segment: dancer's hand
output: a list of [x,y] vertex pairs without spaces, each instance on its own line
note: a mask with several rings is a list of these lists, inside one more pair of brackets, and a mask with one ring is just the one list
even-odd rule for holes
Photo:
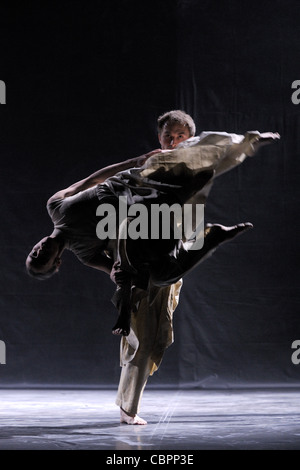
[[264,143],[270,143],[279,139],[280,139],[280,134],[278,133],[269,132],[265,132],[260,134],[259,142]]
[[253,146],[255,151],[256,151],[261,147],[275,142],[280,139],[280,133],[266,132],[260,134],[255,142],[253,142]]
[[125,272],[124,270],[120,268],[120,266],[118,262],[115,262],[113,265],[112,270],[111,268],[110,278],[117,286],[122,287],[126,284],[127,284],[130,278],[130,277],[129,273]]

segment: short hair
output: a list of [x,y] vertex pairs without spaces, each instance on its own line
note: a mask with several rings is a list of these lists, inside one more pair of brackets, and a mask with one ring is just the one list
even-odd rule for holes
[[179,124],[187,126],[189,130],[191,138],[195,135],[196,129],[195,123],[193,119],[190,115],[185,112],[181,110],[172,110],[165,113],[158,117],[157,121],[157,125],[158,133],[161,134],[162,130],[166,123],[171,124],[179,123]]
[[57,270],[57,266],[53,266],[46,272],[38,272],[33,269],[30,266],[26,265],[27,274],[34,278],[40,280],[44,280],[48,279],[54,275]]

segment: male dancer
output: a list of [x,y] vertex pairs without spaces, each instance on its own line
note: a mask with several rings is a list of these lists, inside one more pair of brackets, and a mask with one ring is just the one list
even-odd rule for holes
[[[27,270],[38,278],[45,278],[58,271],[61,261],[61,254],[66,249],[73,251],[80,261],[89,266],[109,273],[118,286],[119,294],[124,286],[124,279],[131,279],[130,305],[125,297],[125,306],[131,308],[131,324],[117,324],[113,332],[122,334],[121,361],[122,369],[117,400],[121,414],[121,420],[129,424],[147,424],[137,413],[142,393],[149,376],[158,368],[165,350],[172,341],[172,316],[178,302],[182,276],[214,251],[217,246],[249,228],[252,224],[241,224],[228,228],[218,225],[207,227],[203,249],[189,252],[179,246],[175,257],[168,252],[158,254],[165,256],[164,269],[160,271],[154,261],[149,277],[139,285],[139,276],[135,266],[144,268],[143,259],[136,259],[132,248],[111,240],[101,240],[96,236],[97,208],[101,203],[111,203],[115,205],[120,195],[127,195],[132,202],[143,199],[146,187],[154,202],[165,191],[174,196],[171,179],[176,176],[176,195],[181,203],[190,200],[204,203],[215,176],[240,163],[255,151],[255,145],[266,143],[279,137],[275,134],[248,133],[245,137],[223,133],[202,135],[201,139],[191,140],[195,132],[192,118],[181,111],[172,111],[158,118],[159,140],[162,148],[141,157],[107,167],[57,193],[49,199],[47,206],[49,214],[54,224],[54,229],[50,236],[44,238],[33,248],[26,261]],[[186,141],[188,146],[173,150],[179,145]],[[124,303],[124,294],[116,302]],[[178,178],[178,163],[182,171]]]

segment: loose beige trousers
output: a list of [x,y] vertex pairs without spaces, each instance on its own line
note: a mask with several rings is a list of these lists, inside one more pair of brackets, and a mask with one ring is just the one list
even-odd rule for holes
[[180,291],[182,284],[181,280],[175,284],[164,287],[150,286],[147,292],[137,288],[133,294],[135,306],[134,310],[131,315],[131,330],[129,336],[121,338],[120,356],[121,374],[116,402],[117,405],[130,415],[135,415],[139,410],[140,403],[144,389],[148,379],[158,368],[160,364],[164,353],[166,349],[173,341],[173,325],[172,327],[173,314],[178,304]]

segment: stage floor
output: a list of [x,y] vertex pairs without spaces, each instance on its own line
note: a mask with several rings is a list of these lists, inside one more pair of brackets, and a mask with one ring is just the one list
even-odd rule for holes
[[114,403],[116,390],[61,390],[43,389],[35,390],[1,389],[0,394],[0,450],[104,450],[108,451],[135,450],[161,451],[166,450],[279,450],[300,449],[300,391],[292,389],[246,390],[159,390],[148,389],[144,393],[140,415],[149,422],[146,426],[132,426],[119,423],[119,410]]

